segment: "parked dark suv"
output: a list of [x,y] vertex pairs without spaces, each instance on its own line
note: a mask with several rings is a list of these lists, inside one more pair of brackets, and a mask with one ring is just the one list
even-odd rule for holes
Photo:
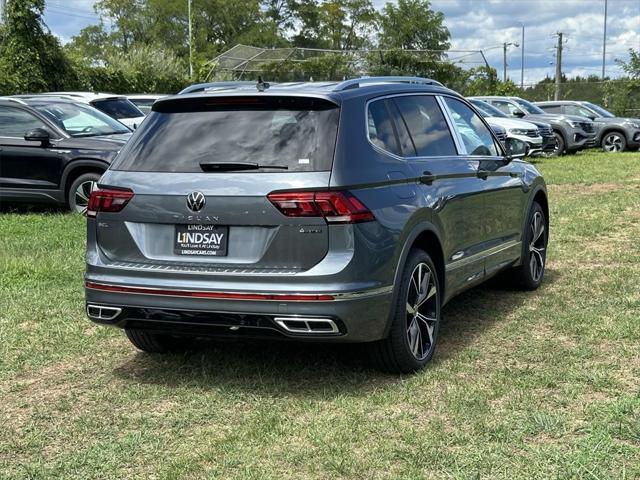
[[373,357],[386,371],[409,372],[420,368],[433,356],[443,306],[452,296],[507,269],[518,284],[535,290],[543,279],[548,230],[548,205],[544,181],[535,167],[521,160],[527,145],[516,139],[506,142],[507,153],[484,121],[460,95],[426,79],[382,77],[330,83],[286,84],[235,89],[224,92],[179,95],[156,101],[151,112],[102,179],[90,199],[85,279],[87,315],[96,322],[123,327],[133,344],[147,352],[162,352],[176,347],[191,335],[242,335],[339,342],[368,342]]
[[73,211],[85,212],[90,192],[93,184],[107,168],[117,153],[131,136],[131,130],[117,121],[90,106],[59,98],[45,96],[22,97],[0,97],[0,201],[36,203],[49,203],[65,205]]

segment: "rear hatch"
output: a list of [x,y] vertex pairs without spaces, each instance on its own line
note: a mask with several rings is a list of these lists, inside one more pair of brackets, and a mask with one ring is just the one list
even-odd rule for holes
[[130,189],[134,195],[118,213],[101,211],[97,213],[97,241],[104,255],[114,262],[175,267],[179,269],[256,272],[273,271],[293,272],[310,268],[325,257],[328,247],[328,225],[322,216],[287,216],[267,197],[271,192],[327,190],[329,183],[338,127],[339,107],[328,100],[317,98],[258,96],[175,98],[156,103],[154,110],[122,151],[112,167],[101,180],[101,188]]

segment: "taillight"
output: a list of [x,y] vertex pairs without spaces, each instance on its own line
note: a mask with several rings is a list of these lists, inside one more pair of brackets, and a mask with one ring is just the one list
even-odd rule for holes
[[349,192],[331,191],[321,192],[296,192],[272,193],[268,195],[268,199],[285,215],[291,217],[324,217],[328,223],[356,223],[374,220],[374,216],[361,201]]
[[134,195],[133,191],[129,189],[117,189],[101,188],[96,186],[90,195],[87,211],[87,216],[91,217],[95,217],[98,212],[108,212],[113,213],[121,211],[131,199]]

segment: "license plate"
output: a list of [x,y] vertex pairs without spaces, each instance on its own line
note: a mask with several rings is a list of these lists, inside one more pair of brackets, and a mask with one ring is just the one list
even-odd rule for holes
[[221,256],[227,256],[229,226],[207,225],[175,225],[174,248],[174,253],[182,255]]

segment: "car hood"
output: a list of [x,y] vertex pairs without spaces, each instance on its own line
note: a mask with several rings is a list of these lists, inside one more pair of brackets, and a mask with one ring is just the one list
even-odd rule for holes
[[497,125],[505,128],[506,129],[516,128],[521,129],[536,129],[538,126],[528,121],[499,117],[485,117],[485,120],[491,125]]
[[132,134],[130,133],[126,133],[124,134],[118,134],[97,136],[79,137],[73,137],[65,139],[57,143],[57,147],[80,149],[93,150],[110,151],[117,152],[124,146]]
[[562,121],[569,122],[567,121],[578,122],[593,122],[588,118],[574,115],[556,114],[548,114],[528,114],[523,118],[530,119],[528,118],[546,121],[550,123],[555,122]]

